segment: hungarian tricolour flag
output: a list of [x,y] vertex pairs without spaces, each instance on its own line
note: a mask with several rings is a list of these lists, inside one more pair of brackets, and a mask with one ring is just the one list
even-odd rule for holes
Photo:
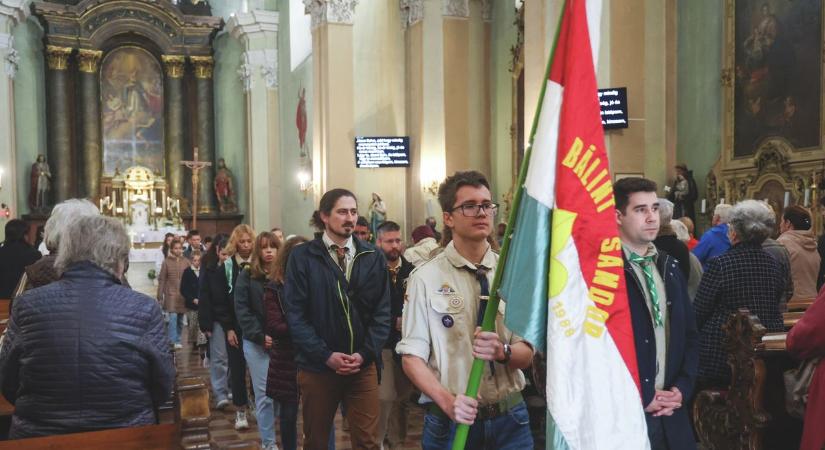
[[566,0],[562,17],[527,161],[528,167],[515,221],[500,292],[506,303],[506,325],[545,352],[547,358],[548,448],[591,449],[644,449],[649,447],[639,389],[639,381],[612,187],[598,101],[595,68],[598,52],[601,0]]

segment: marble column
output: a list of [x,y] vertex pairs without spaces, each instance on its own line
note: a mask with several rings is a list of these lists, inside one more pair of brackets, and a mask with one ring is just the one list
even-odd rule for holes
[[47,137],[48,148],[46,157],[52,174],[51,195],[47,204],[53,205],[75,196],[74,175],[74,167],[72,155],[72,138],[71,121],[72,113],[68,98],[70,86],[70,80],[67,72],[72,48],[47,45],[46,54],[48,70],[47,83],[47,122],[48,126]]
[[99,65],[102,54],[101,50],[80,49],[78,53],[78,64],[80,83],[79,105],[81,110],[81,136],[82,148],[80,154],[80,177],[79,196],[96,200],[100,195],[100,183],[102,167],[102,151],[99,88]]
[[184,158],[184,122],[183,85],[182,87],[185,57],[180,55],[163,55],[162,59],[166,73],[164,90],[165,110],[165,174],[169,190],[169,195],[176,198],[181,198],[184,193],[184,169],[180,163]]
[[[24,0],[0,0],[0,203],[5,204],[10,210],[13,216],[19,216],[24,205],[18,205],[18,190],[23,189],[28,194],[28,181],[27,174],[18,177],[17,165],[15,126],[15,103],[14,80],[18,68],[19,56],[14,47],[14,41],[12,33],[16,25],[26,20],[29,13],[28,2]],[[0,229],[0,240],[5,239],[4,229]],[[18,179],[22,182],[24,187],[18,187]]]
[[313,65],[313,177],[320,189],[313,190],[317,200],[326,191],[333,188],[352,188],[355,184],[355,156],[353,148],[354,129],[353,60],[353,35],[352,26],[357,0],[304,0],[306,11],[312,17]]
[[193,56],[189,58],[194,66],[196,82],[197,102],[197,146],[199,150],[199,160],[211,162],[212,166],[201,169],[198,188],[198,213],[210,213],[215,211],[215,196],[213,192],[213,186],[215,169],[214,146],[214,120],[213,97],[213,73],[214,61],[211,56]]
[[248,13],[239,13],[227,23],[227,29],[231,35],[242,42],[245,48],[242,67],[239,72],[244,86],[246,102],[248,179],[245,187],[236,179],[238,189],[247,189],[248,207],[248,220],[254,229],[265,229],[283,225],[283,189],[292,179],[283,180],[281,175],[280,120],[279,116],[278,61],[277,51],[279,16],[276,11],[254,10]]

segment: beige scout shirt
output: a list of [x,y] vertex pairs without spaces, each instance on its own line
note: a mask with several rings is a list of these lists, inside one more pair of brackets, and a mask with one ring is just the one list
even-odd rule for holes
[[[664,327],[656,327],[654,317],[653,307],[650,295],[645,279],[644,272],[639,264],[630,262],[637,279],[641,285],[647,306],[651,316],[651,322],[654,326],[654,334],[656,341],[657,369],[654,387],[659,390],[664,390],[665,373],[669,335],[669,322],[666,293],[666,288],[659,272],[654,263],[653,272],[654,283],[656,287],[662,320]],[[640,256],[649,256],[653,255],[658,258],[658,252],[654,244],[650,243],[646,255]],[[629,261],[631,250],[624,246],[625,256]]]
[[[444,251],[412,272],[407,283],[407,302],[404,308],[402,323],[402,338],[395,349],[399,354],[417,356],[426,361],[444,387],[453,394],[465,393],[473,361],[472,349],[473,336],[476,325],[480,286],[474,275],[462,267],[466,266],[475,270],[475,266],[460,255],[451,241]],[[521,391],[525,385],[525,378],[520,370],[495,363],[495,375],[491,375],[490,364],[485,363],[483,376],[479,391],[481,404],[504,400],[511,393]],[[503,342],[513,344],[524,340],[506,329],[503,323],[504,302],[501,302],[495,328]],[[490,269],[487,276],[491,284],[498,256],[489,248],[480,264]]]

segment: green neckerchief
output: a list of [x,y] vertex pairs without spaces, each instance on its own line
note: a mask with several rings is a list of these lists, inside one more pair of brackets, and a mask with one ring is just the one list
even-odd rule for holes
[[233,257],[228,257],[224,263],[224,267],[226,276],[228,283],[229,289],[229,293],[231,293],[233,288],[233,268],[234,264]]
[[645,256],[641,256],[631,251],[630,254],[630,261],[639,265],[644,273],[645,282],[649,292],[654,316],[654,324],[656,327],[663,326],[663,321],[660,309],[659,299],[654,277],[655,255]]

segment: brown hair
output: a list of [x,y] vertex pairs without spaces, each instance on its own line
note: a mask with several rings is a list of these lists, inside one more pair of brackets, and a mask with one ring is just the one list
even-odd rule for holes
[[310,225],[314,227],[319,231],[323,232],[325,229],[325,224],[321,217],[321,213],[328,215],[330,215],[337,201],[342,197],[351,197],[357,202],[357,197],[349,190],[341,188],[337,188],[326,192],[322,197],[319,204],[319,209],[313,212],[313,214],[310,220]]
[[[490,185],[485,175],[478,171],[471,170],[469,171],[458,171],[444,180],[440,185],[438,191],[438,200],[441,208],[444,213],[448,213],[452,211],[456,200],[457,191],[462,187],[466,186],[479,187],[485,187],[490,191]],[[452,230],[445,226],[442,233],[441,246],[446,246],[452,239]]]
[[293,249],[297,246],[308,241],[308,239],[302,236],[293,236],[285,242],[277,254],[276,257],[273,269],[270,273],[270,279],[277,283],[283,284],[285,279],[285,272],[289,257]]
[[273,248],[277,249],[280,247],[279,240],[275,237],[273,233],[265,231],[259,234],[255,240],[250,260],[250,269],[252,278],[259,279],[266,278],[268,274],[272,272],[272,268],[274,261],[267,268],[262,260],[264,248]]

